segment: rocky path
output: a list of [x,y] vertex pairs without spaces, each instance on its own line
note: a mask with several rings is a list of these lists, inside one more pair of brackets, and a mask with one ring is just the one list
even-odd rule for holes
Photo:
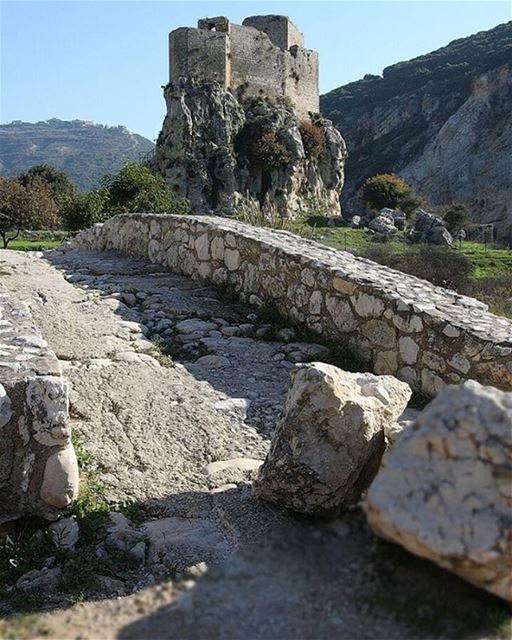
[[[447,628],[456,624],[458,608],[476,607],[482,596],[456,578],[374,539],[358,509],[332,524],[310,523],[289,517],[252,498],[250,482],[267,450],[272,430],[284,400],[292,362],[327,357],[325,347],[296,341],[290,327],[276,331],[250,310],[225,301],[213,289],[136,259],[68,250],[42,255],[4,251],[0,256],[1,281],[20,298],[28,302],[41,331],[57,355],[72,386],[72,425],[94,458],[111,501],[136,501],[146,516],[150,542],[137,593],[115,600],[84,603],[67,610],[41,615],[26,628],[13,630],[21,636],[51,635],[56,638],[405,638],[445,636],[437,625],[444,594],[460,594],[450,600],[453,620],[445,613]],[[196,566],[188,580],[161,582],[190,566]]]

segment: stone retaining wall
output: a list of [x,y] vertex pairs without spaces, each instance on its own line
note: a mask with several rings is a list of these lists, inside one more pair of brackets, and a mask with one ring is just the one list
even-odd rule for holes
[[508,390],[512,389],[512,321],[490,314],[483,303],[348,253],[331,249],[287,232],[254,227],[225,218],[142,214],[124,214],[79,233],[73,242],[75,247],[92,250],[115,250],[125,254],[147,257],[150,261],[167,266],[170,270],[223,285],[232,285],[242,298],[255,305],[274,304],[281,314],[330,340],[341,340],[351,346],[359,356],[372,362],[376,374],[392,374],[409,383],[415,390],[434,395],[447,383],[459,383],[469,378]]
[[59,361],[43,339],[33,322],[30,311],[26,304],[12,299],[5,289],[0,289],[0,523],[26,515],[37,515],[49,518],[55,517],[60,509],[68,506],[78,492],[78,468],[68,423],[68,386],[61,376]]

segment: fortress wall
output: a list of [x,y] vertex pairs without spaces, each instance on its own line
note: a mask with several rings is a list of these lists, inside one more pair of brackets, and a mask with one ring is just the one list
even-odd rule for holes
[[285,92],[293,101],[299,114],[305,115],[310,111],[316,113],[320,112],[319,94],[318,90],[319,74],[318,53],[314,51],[300,48],[292,48],[291,52],[286,58],[286,77]]
[[230,85],[234,91],[240,87],[242,96],[266,96],[273,98],[284,94],[285,87],[283,81],[285,74],[285,53],[273,45],[266,34],[249,28],[230,24],[230,48],[231,72]]
[[26,515],[34,515],[53,518],[76,497],[78,486],[78,468],[68,423],[68,384],[61,376],[60,365],[54,353],[48,349],[46,343],[33,323],[29,308],[23,303],[12,300],[5,290],[1,290],[0,297],[1,332],[0,337],[0,523]]
[[274,45],[284,50],[288,50],[291,46],[296,45],[302,47],[304,46],[304,39],[303,35],[291,22],[286,16],[280,15],[262,15],[260,16],[252,16],[245,19],[242,23],[243,27],[252,27],[267,34]]
[[210,31],[191,28],[179,28],[169,34],[169,58],[170,82],[176,81],[180,77],[187,77],[205,81],[217,81],[226,89],[229,81],[229,38],[227,32]]
[[[302,48],[303,36],[284,16],[257,16],[244,21],[245,26],[230,23],[222,26],[223,30],[198,29],[185,27],[177,29],[169,34],[169,56],[170,82],[176,82],[180,76],[206,82],[216,81],[241,97],[258,96],[273,98],[288,95],[294,103],[300,116],[306,116],[309,111],[319,112],[318,81],[318,53]],[[209,24],[208,20],[199,20],[200,25]],[[252,22],[260,27],[246,26]]]
[[371,362],[375,373],[395,375],[426,394],[434,394],[447,384],[472,379],[512,391],[512,321],[487,313],[483,303],[345,252],[337,251],[286,232],[254,227],[230,219],[201,216],[169,216],[150,214],[124,214],[77,234],[73,246],[90,250],[115,250],[125,254],[143,256],[176,272],[233,287],[242,298],[255,305],[272,304],[284,316],[329,340],[339,341],[350,346],[359,356]]

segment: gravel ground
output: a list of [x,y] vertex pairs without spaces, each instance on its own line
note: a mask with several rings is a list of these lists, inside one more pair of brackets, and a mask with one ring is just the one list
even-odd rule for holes
[[[207,563],[208,567],[186,579],[157,584],[122,598],[81,603],[71,608],[0,623],[0,637],[106,638],[224,638],[228,639],[315,638],[450,638],[462,625],[465,638],[493,637],[487,628],[479,629],[488,612],[499,607],[496,600],[429,564],[374,538],[358,508],[332,523],[310,522],[291,517],[253,499],[250,483],[269,446],[269,440],[286,393],[290,369],[296,361],[323,359],[328,353],[322,346],[298,341],[290,327],[278,334],[286,341],[275,340],[276,334],[254,311],[225,301],[214,289],[136,259],[72,250],[43,253],[1,252],[0,258],[1,281],[20,298],[28,302],[42,333],[62,363],[63,371],[72,386],[71,421],[96,461],[110,500],[136,500],[155,527],[186,520],[188,543],[193,537],[195,556],[188,564]],[[182,541],[166,549],[177,563],[187,560]],[[152,582],[162,580],[155,569]]]

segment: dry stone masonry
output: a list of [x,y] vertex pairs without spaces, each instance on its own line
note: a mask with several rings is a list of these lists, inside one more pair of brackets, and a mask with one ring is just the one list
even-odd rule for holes
[[370,524],[378,534],[402,545],[413,553],[427,558],[481,587],[512,602],[512,574],[510,570],[512,513],[512,394],[471,382],[445,389],[418,417],[415,423],[403,432],[390,452],[369,491],[365,507]]
[[27,304],[13,300],[6,291],[2,289],[0,298],[0,523],[25,515],[37,515],[52,518],[75,498],[78,490],[78,468],[68,421],[68,383],[62,378],[59,363],[54,353],[50,351],[34,323]]
[[201,81],[218,82],[223,88],[239,97],[260,96],[275,98],[287,96],[293,101],[300,116],[307,116],[308,112],[319,112],[318,69],[318,53],[304,48],[304,38],[288,17],[279,15],[249,16],[239,26],[223,16],[200,19],[196,28],[182,27],[169,33],[169,57],[170,83],[177,82],[180,76]]
[[375,373],[394,375],[416,390],[431,395],[437,394],[446,384],[455,384],[472,379],[507,390],[512,389],[512,321],[490,314],[483,303],[345,252],[337,251],[287,232],[255,227],[225,218],[201,216],[166,216],[151,214],[124,214],[79,233],[74,242],[77,248],[97,250],[111,249],[125,254],[145,257],[176,272],[234,288],[240,297],[257,306],[272,305],[281,315],[329,340],[340,341],[372,364]]

